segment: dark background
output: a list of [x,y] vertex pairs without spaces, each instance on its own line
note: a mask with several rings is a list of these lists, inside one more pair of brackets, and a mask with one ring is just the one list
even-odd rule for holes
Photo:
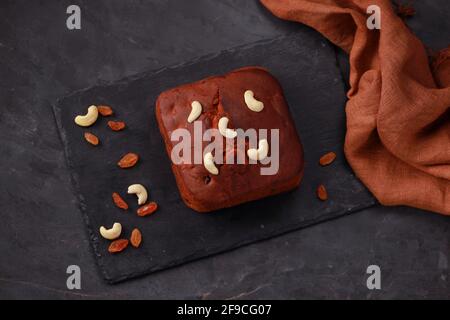
[[[220,50],[292,32],[306,27],[276,19],[254,0],[153,1],[0,1],[0,218],[0,298],[179,298],[209,299],[268,298],[450,298],[449,274],[450,218],[410,208],[379,206],[319,225],[114,286],[107,285],[99,274],[72,188],[50,106],[58,98],[78,89],[117,79],[143,71],[177,63]],[[447,0],[410,1],[417,8],[417,15],[407,21],[413,30],[430,48],[439,49],[450,44],[450,5]],[[366,288],[366,267],[372,264],[380,265],[382,273],[382,290],[372,292]],[[72,264],[80,265],[82,272],[82,291],[66,290],[66,267]],[[82,11],[82,30],[68,31],[65,24],[69,4],[78,4]],[[338,54],[345,75],[348,69],[344,55]]]

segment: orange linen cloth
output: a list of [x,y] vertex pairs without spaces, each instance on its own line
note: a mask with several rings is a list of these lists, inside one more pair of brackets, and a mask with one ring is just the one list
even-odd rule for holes
[[[426,52],[422,44],[395,13],[390,0],[261,0],[262,4],[279,18],[303,23],[315,29],[349,54],[350,66],[350,89],[347,95],[349,99],[346,106],[347,130],[344,149],[348,161],[356,174],[383,205],[406,205],[450,215],[450,59],[444,59],[431,70]],[[369,5],[378,5],[381,10],[381,29],[367,29],[366,22],[369,16],[366,12]]]

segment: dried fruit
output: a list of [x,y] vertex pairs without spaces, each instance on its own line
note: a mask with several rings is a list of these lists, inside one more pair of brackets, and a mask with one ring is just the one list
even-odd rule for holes
[[320,200],[324,201],[328,199],[328,194],[326,189],[324,185],[319,185],[319,187],[317,189],[317,195]]
[[122,231],[122,225],[119,223],[117,222],[113,224],[112,228],[108,229],[103,226],[100,227],[99,230],[102,237],[109,240],[113,240],[119,238],[120,235]]
[[142,217],[149,215],[153,213],[157,210],[158,206],[156,202],[150,202],[142,206],[137,210],[137,214]]
[[92,105],[88,107],[88,112],[84,115],[80,115],[76,116],[74,120],[76,124],[82,127],[88,127],[94,124],[96,121],[98,117],[98,110],[97,106],[93,105]]
[[99,140],[98,137],[91,133],[87,132],[85,132],[84,137],[87,142],[95,146],[97,146],[99,144]]
[[129,240],[127,239],[119,239],[112,242],[109,247],[108,250],[110,253],[117,253],[122,251],[128,246],[129,242]]
[[336,158],[336,154],[333,152],[329,152],[322,156],[319,161],[320,165],[325,166],[326,166],[332,163]]
[[140,231],[136,228],[132,231],[131,235],[130,240],[132,246],[136,248],[137,248],[140,246],[142,239],[142,235]]
[[138,199],[138,205],[142,205],[146,203],[148,195],[148,193],[145,187],[141,184],[133,184],[128,187],[128,194],[136,194],[136,195]]
[[125,122],[119,121],[108,121],[108,126],[114,131],[120,131],[124,129],[126,127]]
[[113,113],[113,111],[111,107],[109,106],[103,105],[101,105],[96,108],[98,108],[98,112],[103,116],[111,116]]
[[132,167],[138,162],[139,158],[139,157],[137,154],[133,153],[129,153],[122,157],[118,163],[118,166],[121,168],[128,168]]
[[128,205],[118,193],[114,192],[112,195],[112,198],[115,205],[119,208],[124,209],[122,210],[126,210],[128,209]]

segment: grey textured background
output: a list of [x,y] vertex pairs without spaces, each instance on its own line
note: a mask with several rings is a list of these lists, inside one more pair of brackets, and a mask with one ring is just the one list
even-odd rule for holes
[[[376,207],[339,219],[236,250],[114,286],[105,284],[98,272],[71,186],[50,106],[58,98],[72,91],[146,70],[154,69],[227,48],[296,31],[304,26],[277,20],[254,0],[140,1],[76,1],[82,9],[82,31],[70,31],[65,28],[66,8],[73,1],[2,1],[0,5],[0,124],[1,131],[0,155],[0,253],[0,297],[5,298],[360,298],[450,298],[449,272],[450,219],[416,209],[395,207],[388,208]],[[432,49],[442,48],[450,43],[450,6],[447,0],[411,1],[419,13],[408,22],[412,29]],[[366,271],[368,264],[379,264],[382,270],[382,291],[368,291],[365,285]],[[82,268],[82,291],[66,290],[66,266],[76,264]],[[340,52],[339,59],[345,74],[347,68],[344,56]]]

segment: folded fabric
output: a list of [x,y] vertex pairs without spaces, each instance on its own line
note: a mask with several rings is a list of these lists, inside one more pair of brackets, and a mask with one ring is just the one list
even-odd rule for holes
[[[317,30],[332,42],[349,53],[350,65],[350,87],[346,108],[347,122],[347,131],[345,143],[345,153],[348,161],[356,174],[383,205],[406,205],[450,215],[450,62],[449,55],[441,55],[441,61],[430,68],[425,48],[396,14],[389,0],[261,0],[263,5],[280,18],[303,23]],[[380,29],[368,29],[367,24],[368,15],[367,8],[371,5],[379,6],[381,20]]]

